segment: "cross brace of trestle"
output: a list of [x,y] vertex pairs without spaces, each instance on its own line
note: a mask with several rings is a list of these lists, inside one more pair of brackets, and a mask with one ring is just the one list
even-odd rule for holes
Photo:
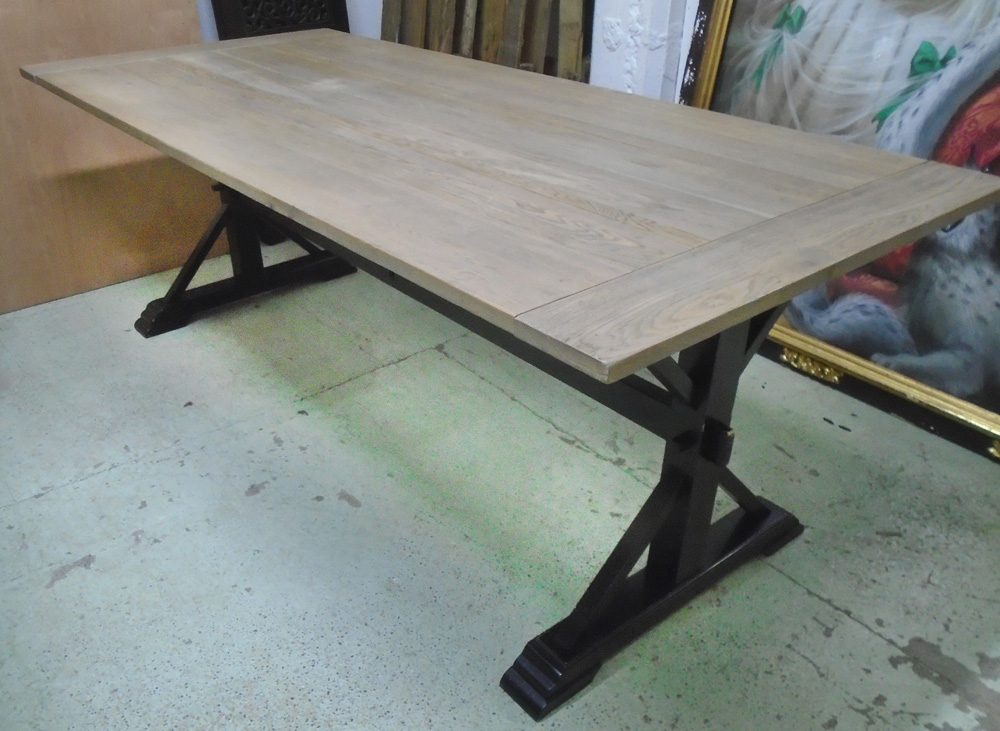
[[[502,679],[501,686],[537,721],[588,685],[603,662],[734,569],[754,557],[771,554],[801,533],[803,527],[792,514],[756,495],[727,468],[735,438],[730,422],[740,375],[779,314],[777,309],[737,325],[647,369],[663,388],[635,376],[628,385],[655,397],[662,404],[661,421],[653,431],[667,440],[660,480],[574,609],[567,617],[530,641]],[[720,486],[738,507],[713,522],[713,509]],[[635,569],[648,548],[646,564]]]
[[[217,185],[221,200],[221,207],[183,265],[165,296],[150,302],[134,325],[137,332],[148,338],[183,327],[203,312],[275,289],[300,282],[332,279],[357,271],[354,267],[329,252],[322,250],[298,232],[287,230],[278,216],[272,216],[251,205],[248,198],[225,186]],[[191,289],[190,284],[210,251],[225,229],[227,236],[233,276]],[[262,241],[274,236],[276,231],[278,238],[289,238],[306,252],[303,256],[276,264],[264,266],[261,249]]]

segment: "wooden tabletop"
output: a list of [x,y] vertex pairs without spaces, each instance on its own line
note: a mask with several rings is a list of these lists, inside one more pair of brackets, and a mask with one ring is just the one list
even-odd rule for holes
[[461,306],[602,381],[614,381],[983,206],[1000,199],[1000,179],[845,142],[438,53],[323,30],[27,67],[21,73],[143,141]]

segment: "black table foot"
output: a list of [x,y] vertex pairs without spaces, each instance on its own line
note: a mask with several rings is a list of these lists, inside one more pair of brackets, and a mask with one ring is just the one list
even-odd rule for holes
[[587,667],[567,661],[546,645],[542,635],[530,640],[513,665],[502,677],[500,685],[515,702],[535,720],[540,720],[588,685],[593,680],[601,666],[600,661]]
[[616,601],[613,615],[598,623],[568,651],[560,643],[560,623],[529,641],[520,655],[503,676],[500,686],[534,719],[539,721],[589,684],[605,661],[712,585],[747,561],[761,555],[770,555],[802,533],[802,527],[796,517],[769,503],[771,511],[762,519],[750,521],[742,510],[735,511],[712,526],[710,540],[719,552],[710,558],[711,565],[691,578],[665,590],[643,569],[629,577]]
[[[354,266],[313,244],[298,232],[283,230],[277,217],[263,217],[255,212],[250,201],[234,191],[220,186],[222,205],[214,220],[197,244],[165,296],[150,302],[133,326],[143,337],[151,337],[183,327],[199,314],[215,308],[285,286],[306,281],[319,281],[332,279],[357,271]],[[223,230],[227,231],[233,272],[230,278],[189,289],[190,283]],[[261,251],[261,244],[288,237],[306,252],[302,257],[264,267]]]
[[[664,388],[632,380],[631,387],[661,405],[662,428],[653,427],[666,441],[663,471],[657,485],[570,615],[530,641],[501,680],[501,687],[534,719],[539,720],[590,684],[603,662],[742,564],[758,556],[771,554],[802,533],[802,526],[792,514],[755,494],[727,468],[735,436],[729,425],[739,377],[778,314],[773,312],[732,328],[648,369]],[[714,499],[721,487],[738,506],[726,515],[713,520]],[[637,566],[644,553],[648,556],[644,566]]]

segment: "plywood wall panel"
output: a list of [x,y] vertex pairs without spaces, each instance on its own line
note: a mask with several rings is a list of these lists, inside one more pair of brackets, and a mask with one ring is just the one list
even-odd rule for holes
[[209,180],[173,162],[21,78],[17,67],[30,63],[185,44],[200,40],[196,3],[188,0],[89,0],[85,3],[4,0],[0,5],[0,169],[0,313],[6,312],[175,266],[183,259],[212,215],[216,202]]

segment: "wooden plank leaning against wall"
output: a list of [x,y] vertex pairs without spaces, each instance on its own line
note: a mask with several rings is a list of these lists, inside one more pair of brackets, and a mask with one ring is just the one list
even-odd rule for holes
[[214,213],[218,201],[206,178],[169,159],[21,78],[17,67],[30,63],[193,43],[201,40],[196,5],[192,0],[94,0],[83,3],[51,3],[17,0],[0,2],[0,203],[0,314],[179,265]]
[[587,73],[583,57],[585,14],[585,0],[383,0],[382,38],[418,47],[475,58],[481,60],[577,80],[586,80]]

